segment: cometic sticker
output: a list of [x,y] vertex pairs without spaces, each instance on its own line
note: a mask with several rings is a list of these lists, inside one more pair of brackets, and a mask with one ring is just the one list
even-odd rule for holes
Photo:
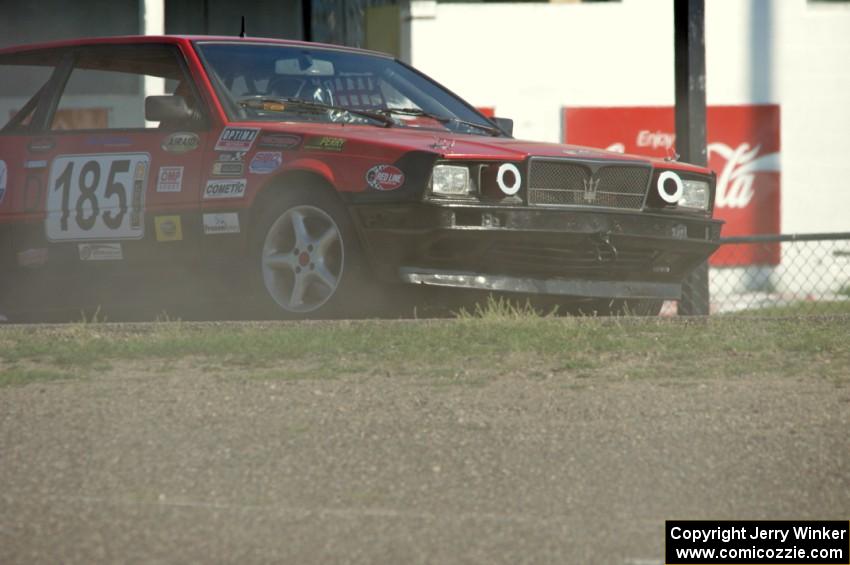
[[203,199],[221,199],[240,198],[244,196],[247,185],[246,179],[236,179],[232,180],[208,180],[205,187]]

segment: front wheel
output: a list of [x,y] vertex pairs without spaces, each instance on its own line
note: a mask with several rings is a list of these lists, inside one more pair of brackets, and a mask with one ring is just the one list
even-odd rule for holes
[[315,191],[293,190],[284,195],[262,215],[253,241],[254,259],[258,263],[261,287],[266,303],[282,317],[293,318],[342,316],[351,315],[362,301],[354,294],[365,291],[361,276],[362,259],[355,232],[342,205],[331,195]]

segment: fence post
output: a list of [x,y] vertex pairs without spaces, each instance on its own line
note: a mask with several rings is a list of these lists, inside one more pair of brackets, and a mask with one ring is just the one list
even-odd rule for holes
[[[704,16],[704,0],[674,0],[675,76],[675,101],[676,150],[681,161],[703,166],[707,166],[706,135],[706,88]],[[682,297],[678,305],[678,314],[683,315],[705,315],[709,313],[708,263],[704,263],[696,268],[684,281]]]

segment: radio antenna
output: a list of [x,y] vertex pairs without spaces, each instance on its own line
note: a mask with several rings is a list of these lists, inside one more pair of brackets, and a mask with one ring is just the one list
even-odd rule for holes
[[244,14],[241,18],[241,27],[240,38],[245,38],[246,36],[246,20]]

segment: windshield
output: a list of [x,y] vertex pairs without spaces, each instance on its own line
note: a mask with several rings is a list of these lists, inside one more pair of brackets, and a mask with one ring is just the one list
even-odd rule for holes
[[502,135],[492,123],[464,102],[421,74],[388,57],[324,49],[239,42],[235,43],[199,43],[201,57],[231,119],[237,121],[290,121],[360,123],[384,127],[401,127],[439,130],[465,134]]

